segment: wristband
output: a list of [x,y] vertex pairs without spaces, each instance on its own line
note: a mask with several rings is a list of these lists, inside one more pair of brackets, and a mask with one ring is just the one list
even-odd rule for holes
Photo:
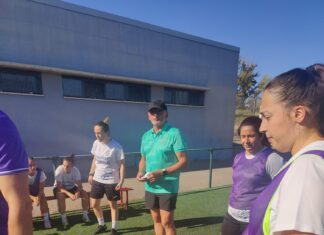
[[165,169],[162,169],[162,175],[164,176],[168,174],[167,169],[163,168]]
[[94,176],[94,173],[89,173],[89,176]]

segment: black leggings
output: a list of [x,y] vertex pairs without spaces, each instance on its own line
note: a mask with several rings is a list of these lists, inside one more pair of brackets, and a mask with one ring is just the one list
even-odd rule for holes
[[231,216],[231,215],[227,213],[225,216],[222,224],[221,235],[241,235],[244,231],[248,223],[238,221]]

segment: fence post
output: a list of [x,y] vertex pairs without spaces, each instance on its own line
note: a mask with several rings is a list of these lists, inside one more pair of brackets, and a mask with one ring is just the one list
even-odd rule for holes
[[213,187],[212,186],[212,167],[213,149],[210,149],[210,152],[209,161],[210,159],[209,164],[209,188]]

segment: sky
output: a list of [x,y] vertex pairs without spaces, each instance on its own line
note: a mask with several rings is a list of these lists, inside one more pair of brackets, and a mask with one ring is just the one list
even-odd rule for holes
[[185,33],[235,46],[240,48],[240,57],[250,63],[258,64],[256,70],[259,74],[258,81],[265,75],[272,77],[296,67],[306,67],[315,63],[324,63],[324,0],[318,0],[194,0],[64,0],[64,1],[136,20]]

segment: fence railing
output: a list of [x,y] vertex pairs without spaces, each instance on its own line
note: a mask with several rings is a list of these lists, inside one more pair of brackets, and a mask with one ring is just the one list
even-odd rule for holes
[[[211,188],[212,186],[213,168],[214,154],[219,151],[230,150],[232,150],[232,152],[226,155],[233,156],[242,148],[238,147],[222,147],[220,148],[214,147],[210,148],[197,148],[187,149],[188,156],[190,153],[197,152],[207,152],[209,155],[209,172],[208,187]],[[62,159],[67,156],[65,155],[61,155],[63,156],[44,156],[34,157],[35,160],[50,160],[52,161],[52,165],[53,171],[53,173],[59,164],[60,166]],[[127,152],[123,154],[126,156],[137,157],[138,157],[138,161],[140,156],[140,152]],[[91,154],[76,154],[75,156],[76,160],[79,159],[87,158],[91,157]],[[135,166],[137,162],[135,160],[134,164]]]

